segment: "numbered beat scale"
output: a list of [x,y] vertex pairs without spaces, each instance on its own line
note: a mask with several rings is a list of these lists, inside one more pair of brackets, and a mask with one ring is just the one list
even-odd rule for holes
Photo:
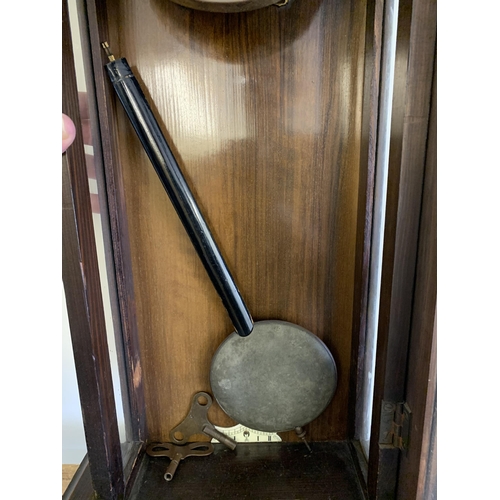
[[[216,429],[239,443],[279,442],[283,441],[277,433],[260,431],[251,429],[240,424],[238,424],[232,427],[221,427],[215,426]],[[211,443],[219,443],[217,439],[212,439]]]

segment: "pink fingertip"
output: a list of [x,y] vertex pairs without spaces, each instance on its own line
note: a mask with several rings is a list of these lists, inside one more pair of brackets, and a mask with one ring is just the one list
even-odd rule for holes
[[66,115],[62,113],[62,152],[64,153],[67,149],[73,142],[75,138],[76,134],[76,128],[72,120]]

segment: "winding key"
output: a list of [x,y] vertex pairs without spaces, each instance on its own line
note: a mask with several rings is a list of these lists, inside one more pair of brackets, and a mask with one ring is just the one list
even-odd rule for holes
[[181,423],[170,431],[170,438],[172,442],[179,445],[184,444],[188,441],[189,437],[199,433],[203,433],[211,437],[216,439],[221,443],[232,450],[236,448],[237,442],[228,436],[217,430],[213,424],[208,420],[207,413],[213,401],[211,396],[205,392],[198,392],[193,396],[190,412]]
[[208,442],[196,442],[181,446],[170,443],[153,443],[148,446],[147,450],[147,454],[154,457],[163,457],[165,456],[171,459],[170,464],[166,471],[164,477],[166,481],[171,481],[179,464],[180,461],[190,456],[207,456],[214,452],[214,446]]

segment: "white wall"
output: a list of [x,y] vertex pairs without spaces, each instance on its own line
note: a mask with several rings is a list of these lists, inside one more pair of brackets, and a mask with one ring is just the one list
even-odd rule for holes
[[66,303],[63,288],[62,299],[62,446],[62,464],[80,464],[86,453],[86,449],[82,418],[81,414],[73,355],[71,343],[70,332],[66,308]]

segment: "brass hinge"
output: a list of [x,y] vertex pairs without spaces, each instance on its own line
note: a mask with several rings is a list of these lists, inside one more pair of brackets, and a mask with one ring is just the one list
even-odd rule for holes
[[401,402],[397,403],[383,400],[382,403],[380,427],[379,444],[391,445],[402,450],[408,450],[411,418],[411,410],[409,406],[406,402]]

